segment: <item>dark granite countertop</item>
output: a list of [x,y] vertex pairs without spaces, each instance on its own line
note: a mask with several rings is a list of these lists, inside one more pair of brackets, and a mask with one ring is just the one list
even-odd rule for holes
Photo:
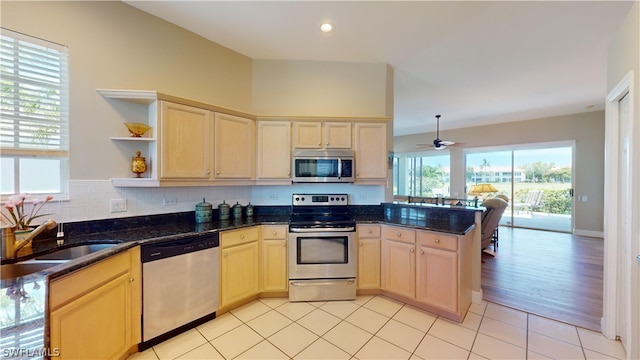
[[[213,222],[204,224],[195,224],[194,211],[181,213],[122,218],[64,224],[65,234],[62,245],[58,245],[55,230],[45,232],[34,239],[32,246],[33,253],[13,259],[2,259],[2,265],[19,262],[62,249],[86,244],[107,243],[116,245],[26,276],[0,281],[0,302],[7,305],[0,309],[1,328],[0,345],[3,349],[19,349],[24,352],[17,358],[36,353],[44,347],[44,323],[47,285],[49,281],[136,246],[152,242],[171,241],[203,233],[237,229],[256,225],[287,224],[291,210],[291,206],[255,206],[254,211],[254,218],[234,220],[218,220],[217,210],[214,208]],[[395,204],[350,206],[350,213],[358,224],[375,223],[397,225],[456,234],[465,234],[473,229],[475,211],[485,210],[481,208]],[[24,349],[33,349],[30,353]]]
[[[89,244],[114,244],[114,246],[57,265],[38,272],[16,278],[1,280],[0,285],[0,348],[16,352],[16,356],[3,356],[3,358],[38,358],[44,346],[44,331],[46,311],[46,294],[49,281],[119,253],[135,246],[152,242],[171,241],[203,233],[237,229],[250,226],[288,223],[289,211],[276,211],[272,213],[259,214],[249,219],[245,218],[238,220],[218,220],[205,224],[195,224],[194,212],[166,215],[106,220],[65,224],[65,235],[63,239],[56,239],[54,230],[39,236],[33,241],[31,254],[12,259],[2,259],[2,265],[24,261],[62,249]],[[63,240],[63,244],[58,246],[58,240]]]

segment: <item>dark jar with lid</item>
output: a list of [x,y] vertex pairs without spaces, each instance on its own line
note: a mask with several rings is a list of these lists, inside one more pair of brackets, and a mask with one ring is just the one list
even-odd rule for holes
[[229,219],[230,207],[228,204],[227,205],[223,199],[223,203],[218,205],[219,219],[221,220],[225,220]]
[[232,208],[233,215],[234,219],[238,219],[242,218],[242,210],[243,206],[238,203],[240,202],[236,202],[236,203]]
[[246,205],[245,210],[247,218],[252,218],[253,216],[253,205],[249,202],[247,206]]
[[212,221],[212,204],[205,201],[204,197],[201,203],[196,204],[196,208],[195,213],[196,223],[207,223]]

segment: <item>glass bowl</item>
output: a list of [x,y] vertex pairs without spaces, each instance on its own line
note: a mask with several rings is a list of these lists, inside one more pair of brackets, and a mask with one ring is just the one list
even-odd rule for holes
[[152,128],[147,125],[142,123],[125,123],[125,125],[128,129],[129,131],[132,135],[132,137],[142,137],[147,131],[151,129]]

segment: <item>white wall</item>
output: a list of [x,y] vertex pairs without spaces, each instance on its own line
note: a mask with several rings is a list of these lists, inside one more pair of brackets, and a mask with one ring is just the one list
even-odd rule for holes
[[[640,252],[640,163],[640,3],[636,1],[615,35],[609,48],[607,63],[607,94],[614,96],[621,95],[625,92],[615,93],[628,87],[630,99],[628,126],[631,131],[623,136],[618,132],[624,128],[616,114],[618,98],[608,98],[606,130],[607,166],[611,171],[607,173],[605,195],[607,201],[605,231],[604,285],[603,300],[603,333],[610,338],[620,336],[625,347],[628,359],[640,359],[640,279],[640,263],[634,259]],[[625,302],[628,312],[623,320],[620,307]],[[627,164],[621,164],[625,156],[624,151],[628,158]],[[623,166],[628,168],[628,174],[623,173]]]

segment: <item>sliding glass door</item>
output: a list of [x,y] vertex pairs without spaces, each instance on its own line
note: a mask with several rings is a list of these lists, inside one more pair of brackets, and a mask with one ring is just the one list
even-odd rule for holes
[[510,199],[508,207],[501,220],[501,225],[567,232],[572,232],[572,159],[573,145],[563,145],[553,146],[520,146],[508,150],[468,152],[466,156],[467,176],[467,192],[472,184],[485,183],[492,184],[499,192],[483,194],[484,198],[502,194],[507,195]]

